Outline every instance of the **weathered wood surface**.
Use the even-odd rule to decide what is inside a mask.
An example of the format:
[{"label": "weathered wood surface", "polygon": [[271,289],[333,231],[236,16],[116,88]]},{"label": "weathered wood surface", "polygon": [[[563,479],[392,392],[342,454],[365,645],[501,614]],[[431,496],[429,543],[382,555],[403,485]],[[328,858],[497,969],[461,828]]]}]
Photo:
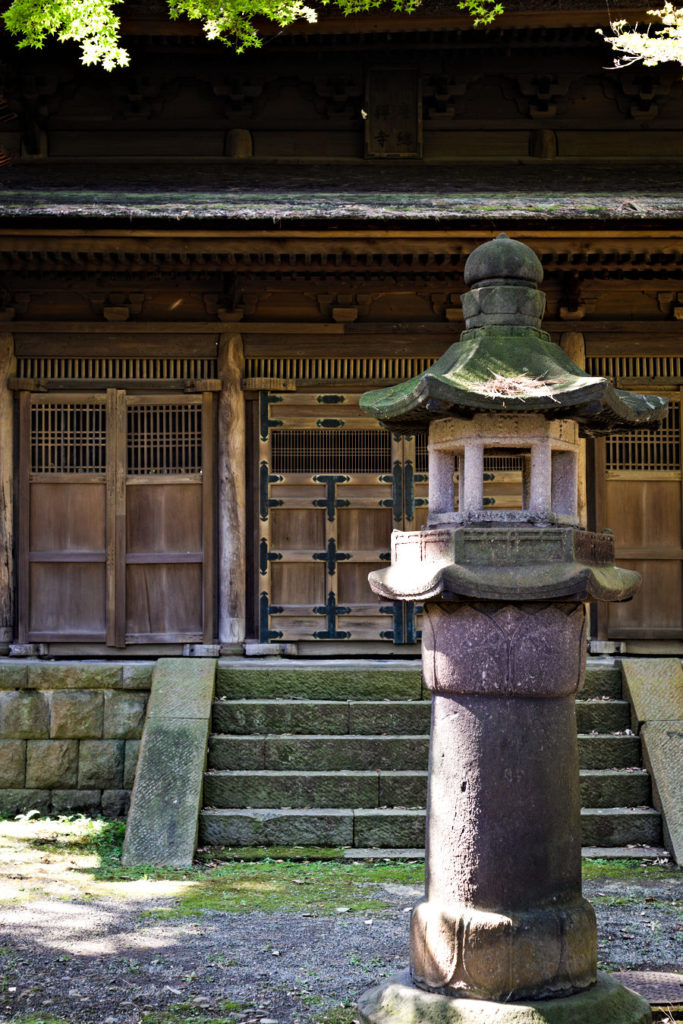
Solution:
[{"label": "weathered wood surface", "polygon": [[236,643],[245,639],[246,619],[246,476],[245,463],[246,429],[245,402],[241,389],[241,381],[244,371],[244,348],[241,334],[226,334],[221,337],[218,358],[218,371],[224,385],[218,401],[218,569],[219,641],[225,644]]},{"label": "weathered wood surface", "polygon": [[[577,509],[579,524],[585,528],[587,524],[587,480],[586,439],[579,439],[578,466],[578,484]],[[586,348],[584,336],[581,332],[566,332],[560,336],[560,345],[563,350],[575,363],[581,369],[585,369],[586,361]]]},{"label": "weathered wood surface", "polygon": [[0,337],[0,435],[2,446],[2,454],[0,458],[0,643],[12,640],[14,616],[13,575],[13,459],[11,454],[13,450],[13,393],[7,389],[7,379],[15,373],[16,367],[12,335],[4,332]]}]

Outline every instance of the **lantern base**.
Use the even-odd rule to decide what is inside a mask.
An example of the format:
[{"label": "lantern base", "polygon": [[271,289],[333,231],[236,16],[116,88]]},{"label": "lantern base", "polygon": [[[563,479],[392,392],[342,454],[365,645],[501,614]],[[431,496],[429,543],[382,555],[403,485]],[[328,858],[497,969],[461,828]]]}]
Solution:
[{"label": "lantern base", "polygon": [[564,998],[506,1003],[467,998],[455,998],[422,990],[412,985],[409,974],[406,970],[381,985],[368,990],[358,1000],[359,1017],[363,1024],[651,1024],[652,1018],[649,1004],[643,997],[621,985],[607,974],[599,972],[597,983],[587,990]]}]

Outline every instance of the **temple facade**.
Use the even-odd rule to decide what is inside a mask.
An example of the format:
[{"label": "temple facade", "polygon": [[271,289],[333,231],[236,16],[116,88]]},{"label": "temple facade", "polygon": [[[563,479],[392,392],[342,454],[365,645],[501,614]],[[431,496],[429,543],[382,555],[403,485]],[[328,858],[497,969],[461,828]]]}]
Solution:
[{"label": "temple facade", "polygon": [[[587,4],[511,5],[489,30],[474,30],[466,17],[428,4],[412,17],[379,14],[351,20],[331,16],[265,39],[263,49],[240,55],[208,42],[192,26],[167,22],[147,5],[128,7],[124,27],[132,65],[112,73],[79,66],[76,54],[55,46],[35,54],[3,41],[5,111],[0,140],[7,161],[0,184],[2,292],[0,347],[0,644],[14,655],[82,658],[241,653],[244,645],[308,656],[418,654],[422,608],[379,599],[368,589],[367,573],[388,563],[391,529],[419,529],[429,512],[426,434],[394,435],[359,408],[360,392],[399,382],[427,368],[460,336],[464,261],[474,247],[502,230],[531,246],[543,262],[548,303],[544,327],[576,364],[620,387],[667,396],[670,410],[660,431],[581,441],[580,519],[590,528],[614,527],[617,562],[643,574],[642,591],[628,604],[596,607],[590,628],[593,652],[683,653],[681,417],[683,286],[683,200],[679,184],[683,145],[683,84],[678,67],[616,69],[602,37],[606,11]],[[522,507],[522,465],[515,451],[485,456],[485,503],[497,509]]]}]

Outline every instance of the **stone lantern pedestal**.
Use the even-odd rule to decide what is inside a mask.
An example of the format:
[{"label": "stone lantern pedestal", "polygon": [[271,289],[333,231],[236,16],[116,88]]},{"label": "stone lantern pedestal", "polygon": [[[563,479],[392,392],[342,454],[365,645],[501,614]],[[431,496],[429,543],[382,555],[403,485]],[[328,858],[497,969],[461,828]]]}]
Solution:
[{"label": "stone lantern pedestal", "polygon": [[[423,675],[433,695],[427,818],[426,895],[412,913],[410,935],[410,971],[362,995],[357,1008],[366,1024],[427,1021],[461,1024],[472,1021],[643,1024],[651,1019],[647,1002],[597,971],[595,914],[581,892],[579,769],[574,701],[584,679],[587,601],[629,599],[640,584],[637,574],[615,567],[612,535],[580,530],[577,520],[577,456],[579,435],[627,430],[656,423],[666,412],[662,400],[617,392],[608,381],[583,374],[539,328],[544,296],[537,288],[543,273],[529,248],[502,236],[474,251],[466,266],[465,279],[473,288],[463,298],[468,330],[434,367],[405,384],[364,396],[362,404],[393,430],[414,430],[416,424],[429,425],[430,515],[424,531],[393,534],[391,567],[371,574],[371,588],[385,598],[423,602]],[[523,465],[519,509],[499,510],[484,505],[483,484],[486,457],[513,452]]]}]

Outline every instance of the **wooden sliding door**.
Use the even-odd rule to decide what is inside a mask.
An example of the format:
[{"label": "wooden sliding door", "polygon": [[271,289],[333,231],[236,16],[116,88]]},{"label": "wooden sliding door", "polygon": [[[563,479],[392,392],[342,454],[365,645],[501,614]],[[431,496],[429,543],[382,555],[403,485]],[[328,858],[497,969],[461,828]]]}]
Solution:
[{"label": "wooden sliding door", "polygon": [[604,490],[599,522],[606,524],[614,531],[617,564],[638,571],[642,577],[641,588],[631,602],[610,604],[602,610],[607,619],[607,636],[611,639],[683,639],[683,562],[680,392],[668,392],[669,412],[664,424],[655,432],[641,431],[622,437],[615,435],[605,440],[603,460]]},{"label": "wooden sliding door", "polygon": [[163,396],[128,395],[124,390],[112,389],[102,394],[20,395],[20,469],[19,632],[21,641],[103,642],[120,648],[126,644],[207,640],[213,638],[214,418],[212,394]]},{"label": "wooden sliding door", "polygon": [[392,435],[359,410],[359,394],[260,394],[259,505],[260,527],[258,565],[261,639],[387,641],[398,643],[416,640],[413,608],[380,599],[371,592],[367,579],[369,571],[389,564],[391,530],[415,528],[416,509],[426,504],[426,477],[415,473],[415,440]]}]

